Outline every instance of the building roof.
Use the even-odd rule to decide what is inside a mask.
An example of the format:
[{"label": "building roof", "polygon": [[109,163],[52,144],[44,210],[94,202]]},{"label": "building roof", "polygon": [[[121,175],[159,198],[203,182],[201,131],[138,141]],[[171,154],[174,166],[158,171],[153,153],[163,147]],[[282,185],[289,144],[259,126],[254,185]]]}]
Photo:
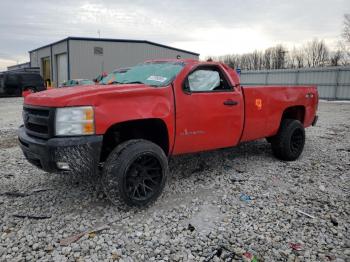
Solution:
[{"label": "building roof", "polygon": [[120,39],[102,38],[98,38],[78,37],[68,37],[66,38],[47,45],[42,46],[32,50],[28,52],[31,53],[43,48],[49,47],[62,42],[69,40],[91,41],[111,42],[116,42],[135,43],[141,43],[148,44],[173,50],[187,53],[193,55],[199,56],[201,54],[193,52],[165,45],[145,40],[140,40]]},{"label": "building roof", "polygon": [[28,65],[30,65],[30,62],[24,62],[26,63],[22,63],[13,65],[7,67],[7,69],[12,68],[16,68]]}]

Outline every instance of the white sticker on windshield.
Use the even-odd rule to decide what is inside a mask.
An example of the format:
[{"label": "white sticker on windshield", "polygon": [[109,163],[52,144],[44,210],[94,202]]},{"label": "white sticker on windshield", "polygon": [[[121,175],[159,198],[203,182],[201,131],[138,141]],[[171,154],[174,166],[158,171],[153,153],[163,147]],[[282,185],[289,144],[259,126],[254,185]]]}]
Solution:
[{"label": "white sticker on windshield", "polygon": [[146,79],[152,81],[162,82],[162,83],[166,81],[167,79],[166,77],[158,76],[152,76],[154,75],[150,76]]}]

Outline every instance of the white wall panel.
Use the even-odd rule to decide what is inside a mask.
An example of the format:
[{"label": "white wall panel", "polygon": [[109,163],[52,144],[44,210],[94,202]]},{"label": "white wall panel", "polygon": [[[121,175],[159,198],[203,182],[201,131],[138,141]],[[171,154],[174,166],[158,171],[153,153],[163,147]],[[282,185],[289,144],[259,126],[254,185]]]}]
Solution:
[{"label": "white wall panel", "polygon": [[328,68],[293,69],[279,70],[269,70],[255,71],[243,70],[241,74],[241,84],[244,85],[311,85],[317,85],[320,98],[329,99],[350,100],[350,67],[330,67]]}]

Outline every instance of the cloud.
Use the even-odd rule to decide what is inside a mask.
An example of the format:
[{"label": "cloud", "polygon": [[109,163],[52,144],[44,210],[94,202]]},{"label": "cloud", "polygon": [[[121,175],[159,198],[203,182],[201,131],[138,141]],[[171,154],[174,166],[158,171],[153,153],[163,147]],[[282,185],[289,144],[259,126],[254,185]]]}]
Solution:
[{"label": "cloud", "polygon": [[24,62],[29,60],[28,51],[51,42],[59,40],[68,36],[75,36],[98,37],[97,31],[101,31],[101,37],[112,38],[143,39],[161,43],[201,53],[203,57],[210,55],[219,55],[227,53],[241,53],[263,48],[280,43],[290,46],[298,46],[316,37],[323,39],[330,43],[335,42],[341,32],[342,27],[343,13],[350,13],[350,6],[347,0],[335,0],[331,2],[324,0],[297,0],[293,1],[267,0],[252,0],[248,1],[226,0],[217,1],[207,0],[177,1],[155,0],[151,1],[133,0],[70,1],[66,0],[47,1],[39,0],[25,1],[1,0],[0,5],[2,12],[0,19],[0,71],[15,61]]}]

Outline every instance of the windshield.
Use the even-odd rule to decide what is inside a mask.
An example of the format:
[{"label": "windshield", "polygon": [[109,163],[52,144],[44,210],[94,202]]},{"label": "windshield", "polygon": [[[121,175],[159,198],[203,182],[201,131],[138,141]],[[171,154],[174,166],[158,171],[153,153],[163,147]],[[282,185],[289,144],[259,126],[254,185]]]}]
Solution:
[{"label": "windshield", "polygon": [[94,85],[95,83],[93,81],[89,80],[81,80],[79,84],[82,85]]},{"label": "windshield", "polygon": [[184,65],[182,62],[148,62],[146,63],[140,64],[130,68],[127,72],[121,74],[117,72],[113,75],[109,75],[101,81],[103,85],[104,84],[110,84],[114,83],[121,84],[125,84],[136,83],[149,85],[154,86],[165,86],[171,83],[171,82],[182,69]]},{"label": "windshield", "polygon": [[125,74],[129,69],[118,69],[120,70],[116,70],[110,73],[106,76],[102,78],[102,80],[98,83],[106,85],[107,84],[112,84],[116,82],[117,82],[117,78],[119,79],[121,75]]}]

